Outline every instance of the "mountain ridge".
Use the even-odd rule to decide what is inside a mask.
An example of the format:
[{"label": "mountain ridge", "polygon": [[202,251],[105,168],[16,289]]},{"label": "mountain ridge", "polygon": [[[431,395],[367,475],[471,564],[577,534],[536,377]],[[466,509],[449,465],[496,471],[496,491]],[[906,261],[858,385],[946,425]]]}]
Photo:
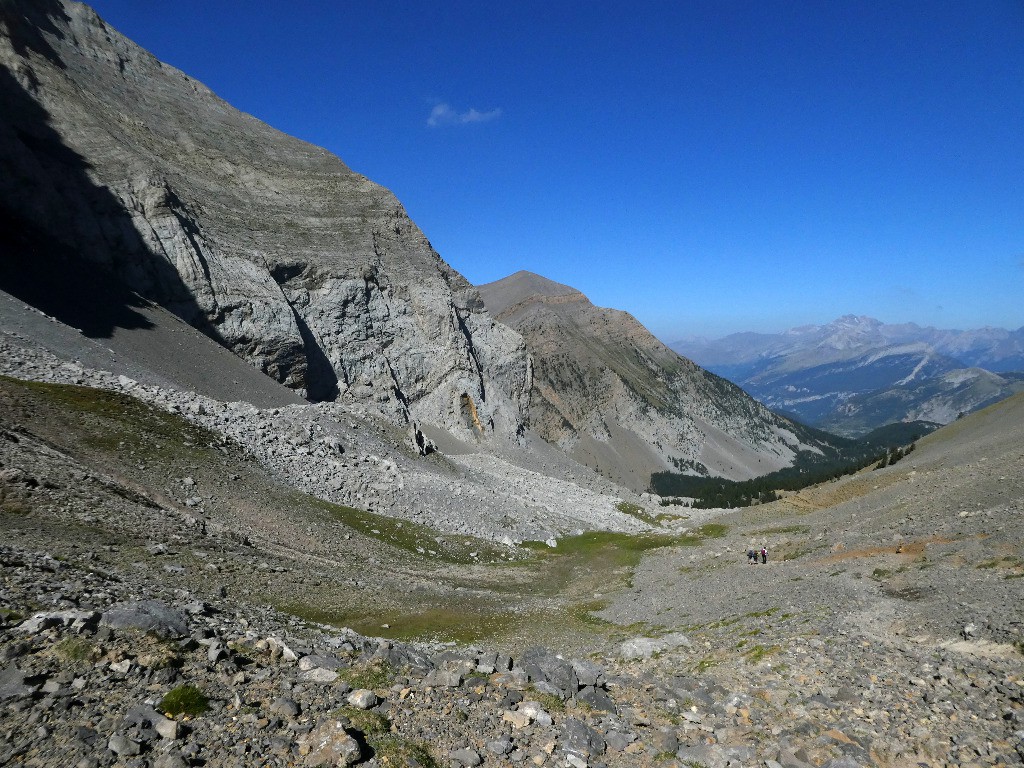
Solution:
[{"label": "mountain ridge", "polygon": [[563,446],[569,455],[636,490],[645,490],[654,472],[679,471],[744,479],[789,465],[797,452],[815,444],[816,439],[747,398],[743,392],[680,356],[658,341],[629,313],[594,306],[580,291],[522,270],[503,279],[478,287],[485,305],[497,318],[524,336],[533,361],[534,387],[531,399],[531,424],[547,441]]},{"label": "mountain ridge", "polygon": [[[925,420],[947,423],[961,414],[981,408],[1021,389],[1013,367],[1024,366],[1024,328],[1017,331],[987,328],[971,331],[944,331],[909,323],[890,325],[869,317],[846,315],[828,324],[804,326],[776,334],[740,333],[713,340],[676,342],[672,347],[739,385],[773,409],[785,412],[806,423],[845,436],[858,436],[891,422]],[[988,361],[993,368],[985,368],[979,361]]]}]

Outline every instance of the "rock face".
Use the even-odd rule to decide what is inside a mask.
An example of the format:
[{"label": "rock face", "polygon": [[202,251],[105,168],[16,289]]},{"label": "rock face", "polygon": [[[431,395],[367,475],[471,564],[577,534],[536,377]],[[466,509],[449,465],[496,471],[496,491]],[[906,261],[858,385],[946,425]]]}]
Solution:
[{"label": "rock face", "polygon": [[662,344],[628,313],[596,307],[581,292],[528,272],[521,272],[479,288],[490,313],[522,334],[534,359],[535,374],[531,400],[531,427],[580,461],[637,490],[646,489],[652,472],[673,470],[743,479],[789,466],[797,450],[809,447],[810,439],[798,426],[776,416],[734,386],[690,362]]},{"label": "rock face", "polygon": [[159,61],[108,26],[88,7],[74,2],[14,0],[0,8],[0,212],[7,255],[1,281],[12,294],[35,275],[65,281],[101,266],[110,281],[163,305],[275,379],[316,400],[347,400],[372,405],[392,419],[433,423],[465,437],[493,433],[514,437],[523,426],[531,383],[529,363],[521,337],[488,317],[473,286],[442,261],[390,191],[353,172],[331,153],[285,135],[226,104],[198,82]]}]

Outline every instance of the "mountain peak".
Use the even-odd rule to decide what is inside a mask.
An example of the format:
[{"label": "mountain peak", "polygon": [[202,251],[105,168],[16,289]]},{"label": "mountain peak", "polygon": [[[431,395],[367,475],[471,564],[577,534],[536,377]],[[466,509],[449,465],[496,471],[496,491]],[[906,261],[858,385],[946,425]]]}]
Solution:
[{"label": "mountain peak", "polygon": [[521,270],[513,274],[493,282],[478,286],[489,312],[496,317],[506,310],[532,297],[550,298],[555,297],[571,297],[586,300],[586,296],[576,289],[525,270]]},{"label": "mountain peak", "polygon": [[865,315],[858,315],[849,314],[839,317],[829,325],[840,327],[865,327],[874,328],[882,325],[881,321]]}]

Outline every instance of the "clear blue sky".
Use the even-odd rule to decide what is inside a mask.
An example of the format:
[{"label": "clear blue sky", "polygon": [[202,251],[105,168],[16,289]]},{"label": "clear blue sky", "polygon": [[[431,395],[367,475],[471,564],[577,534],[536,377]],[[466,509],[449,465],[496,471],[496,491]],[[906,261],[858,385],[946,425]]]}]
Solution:
[{"label": "clear blue sky", "polygon": [[524,268],[578,288],[599,305],[629,310],[664,340],[745,330],[775,331],[851,313],[949,328],[1024,326],[1024,0],[817,0],[533,1],[362,2],[267,0],[262,2],[98,0],[92,4],[108,22],[162,59],[200,80],[234,105],[289,133],[330,149],[355,170],[393,190],[444,259],[478,285]]}]

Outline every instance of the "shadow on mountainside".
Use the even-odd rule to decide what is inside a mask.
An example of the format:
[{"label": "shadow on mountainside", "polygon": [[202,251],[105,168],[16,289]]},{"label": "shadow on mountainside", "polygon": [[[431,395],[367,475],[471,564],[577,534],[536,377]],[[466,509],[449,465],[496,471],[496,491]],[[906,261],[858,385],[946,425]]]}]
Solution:
[{"label": "shadow on mountainside", "polygon": [[[110,190],[92,181],[89,162],[64,142],[46,109],[31,95],[39,86],[37,73],[28,65],[14,73],[0,67],[0,219],[0,288],[93,338],[111,338],[115,328],[145,329],[153,326],[138,310],[149,300],[162,304],[171,297],[178,315],[223,346],[223,340],[208,322],[175,269],[162,255],[153,253],[136,230],[121,200]],[[17,2],[0,5],[0,32],[8,31],[13,49],[23,56],[41,55],[62,69],[66,66],[41,32],[60,36],[52,14],[64,14],[58,3],[45,2],[41,8]],[[115,276],[112,266],[120,264],[131,270],[132,286]]]},{"label": "shadow on mountainside", "polygon": [[58,18],[66,22],[70,21],[58,0],[4,0],[0,5],[0,26],[9,33],[13,49],[19,56],[28,57],[30,51],[40,54],[63,70],[65,66],[56,50],[50,44],[44,34],[61,39],[65,36],[53,20]]}]

